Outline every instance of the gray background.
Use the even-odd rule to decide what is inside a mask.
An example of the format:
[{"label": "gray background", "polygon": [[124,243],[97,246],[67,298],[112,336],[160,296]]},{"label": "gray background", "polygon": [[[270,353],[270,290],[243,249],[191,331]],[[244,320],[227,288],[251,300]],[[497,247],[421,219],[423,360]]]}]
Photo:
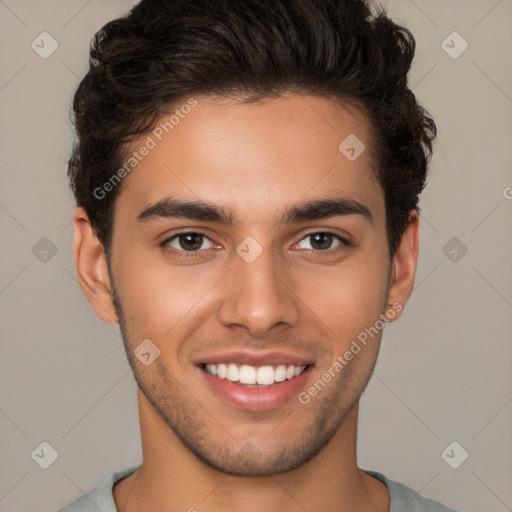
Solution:
[{"label": "gray background", "polygon": [[[421,250],[416,286],[403,318],[387,327],[376,372],[362,401],[358,450],[360,467],[377,470],[451,506],[467,512],[512,510],[512,388],[511,384],[512,272],[512,175],[511,171],[512,101],[512,0],[386,0],[390,15],[410,28],[417,38],[418,48],[410,85],[435,118],[439,132],[429,183],[422,199]],[[112,471],[140,460],[140,444],[134,380],[127,364],[117,327],[101,323],[93,314],[76,281],[72,257],[72,203],[65,176],[72,137],[68,115],[72,94],[87,66],[89,42],[94,32],[109,20],[126,12],[133,1],[0,0],[1,75],[0,79],[1,145],[0,225],[2,236],[2,264],[0,268],[1,347],[0,360],[0,512],[53,511],[100,483]],[[30,455],[45,440],[58,452],[58,459],[47,469],[42,469]],[[50,33],[60,46],[45,60],[30,47],[43,30]],[[457,59],[447,54],[441,43],[456,30],[470,45]],[[470,456],[455,470],[444,461],[457,462],[463,449],[457,447],[446,460],[440,454],[455,440]],[[458,54],[462,41],[452,37],[445,44]]]}]

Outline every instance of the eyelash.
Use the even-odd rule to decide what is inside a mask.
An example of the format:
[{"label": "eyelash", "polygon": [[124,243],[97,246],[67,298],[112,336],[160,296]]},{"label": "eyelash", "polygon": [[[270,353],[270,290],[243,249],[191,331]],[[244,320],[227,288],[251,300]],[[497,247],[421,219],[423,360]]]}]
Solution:
[{"label": "eyelash", "polygon": [[[205,234],[199,231],[188,231],[177,233],[166,239],[160,244],[166,251],[183,258],[194,258],[200,256],[201,252],[208,249],[192,251],[179,250],[171,247],[167,244],[175,239],[181,237],[179,236],[190,234],[199,235],[214,243],[212,239]],[[317,234],[325,234],[330,235],[341,243],[342,248],[338,247],[333,249],[320,250],[310,249],[306,249],[306,250],[321,254],[333,254],[330,252],[345,249],[351,247],[351,243],[346,240],[346,239],[335,233],[327,231],[315,231],[305,234],[299,241],[299,242]]]}]

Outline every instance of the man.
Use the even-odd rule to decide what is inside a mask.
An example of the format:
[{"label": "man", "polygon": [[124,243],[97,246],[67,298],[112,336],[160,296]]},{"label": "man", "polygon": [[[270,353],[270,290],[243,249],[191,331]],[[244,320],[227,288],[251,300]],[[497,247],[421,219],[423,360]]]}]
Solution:
[{"label": "man", "polygon": [[80,286],[100,320],[119,324],[129,362],[137,382],[143,462],[115,473],[96,489],[61,511],[297,511],[453,511],[376,472],[357,468],[356,451],[358,404],[374,368],[385,323],[399,318],[412,291],[418,253],[418,196],[423,188],[436,127],[407,86],[407,75],[415,51],[414,39],[408,30],[393,23],[382,10],[372,14],[364,0],[142,0],[126,17],[109,22],[96,36],[91,53],[91,67],[75,94],[74,113],[78,138],[68,169],[76,200],[74,257]]}]

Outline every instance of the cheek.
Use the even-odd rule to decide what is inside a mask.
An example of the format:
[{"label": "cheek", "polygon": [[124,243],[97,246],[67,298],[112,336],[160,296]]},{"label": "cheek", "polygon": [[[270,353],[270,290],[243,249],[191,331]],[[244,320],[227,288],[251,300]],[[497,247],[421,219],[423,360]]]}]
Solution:
[{"label": "cheek", "polygon": [[372,326],[384,310],[387,291],[387,278],[386,269],[377,262],[361,259],[357,265],[342,265],[327,274],[319,275],[302,290],[301,297],[307,297],[306,303],[329,328],[332,336],[344,345],[348,343],[366,328]]},{"label": "cheek", "polygon": [[134,251],[130,254],[124,252],[125,256],[118,258],[115,276],[116,285],[128,324],[149,338],[164,341],[183,328],[185,319],[192,320],[202,310],[207,302],[204,298],[205,292],[212,288],[219,279],[218,273],[206,268],[180,266],[168,264],[162,256]]}]

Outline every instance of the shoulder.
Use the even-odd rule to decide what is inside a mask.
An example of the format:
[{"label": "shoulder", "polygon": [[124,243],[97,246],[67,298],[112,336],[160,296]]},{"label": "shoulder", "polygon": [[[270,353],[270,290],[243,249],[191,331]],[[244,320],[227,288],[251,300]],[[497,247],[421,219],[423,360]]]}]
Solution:
[{"label": "shoulder", "polygon": [[363,470],[366,473],[376,478],[384,483],[387,487],[390,494],[391,503],[389,512],[458,512],[450,508],[435,500],[422,497],[415,491],[411,488],[403,484],[389,479],[382,474],[375,471]]},{"label": "shoulder", "polygon": [[83,495],[59,510],[58,512],[98,512],[99,509],[103,512],[117,512],[113,495],[113,487],[118,481],[128,476],[137,470],[141,464],[138,464],[123,468],[111,474],[96,488],[87,494]]}]

